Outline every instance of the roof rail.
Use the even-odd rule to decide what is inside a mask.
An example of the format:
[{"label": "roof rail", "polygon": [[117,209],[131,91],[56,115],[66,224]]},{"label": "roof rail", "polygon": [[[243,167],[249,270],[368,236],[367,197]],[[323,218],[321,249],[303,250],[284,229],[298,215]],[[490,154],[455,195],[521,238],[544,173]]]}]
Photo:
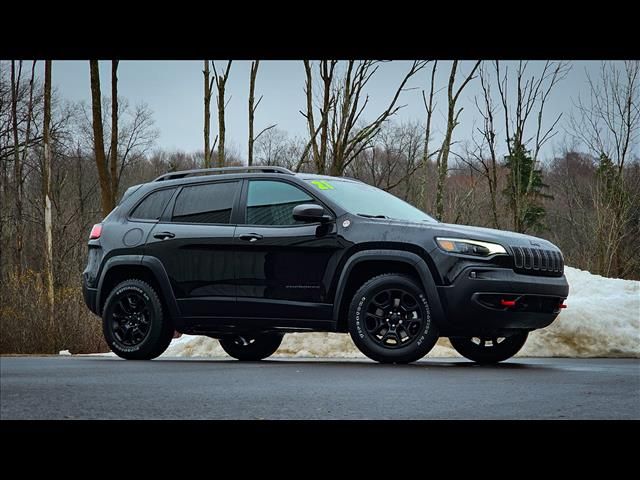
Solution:
[{"label": "roof rail", "polygon": [[154,182],[167,180],[178,179],[193,175],[208,173],[226,173],[246,171],[257,171],[267,173],[280,173],[292,175],[296,174],[287,168],[276,166],[239,166],[237,167],[229,167],[207,168],[187,170],[171,172],[162,175],[153,180]]}]

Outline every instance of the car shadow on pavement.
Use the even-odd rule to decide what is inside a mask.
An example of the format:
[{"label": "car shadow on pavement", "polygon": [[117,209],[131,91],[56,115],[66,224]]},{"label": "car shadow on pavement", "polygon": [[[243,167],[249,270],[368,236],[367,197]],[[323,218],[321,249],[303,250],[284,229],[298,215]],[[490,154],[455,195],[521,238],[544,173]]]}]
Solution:
[{"label": "car shadow on pavement", "polygon": [[430,359],[408,364],[384,364],[365,359],[326,359],[306,358],[302,359],[284,358],[275,358],[258,361],[240,361],[233,359],[218,357],[199,358],[195,357],[185,358],[158,358],[154,362],[177,364],[223,364],[233,367],[244,367],[248,366],[257,367],[275,367],[280,365],[284,367],[288,366],[305,367],[319,366],[341,368],[353,366],[382,369],[448,369],[456,368],[486,370],[552,370],[553,366],[536,363],[512,362],[504,362],[496,364],[483,365],[460,359],[455,361],[445,360],[434,360]]}]

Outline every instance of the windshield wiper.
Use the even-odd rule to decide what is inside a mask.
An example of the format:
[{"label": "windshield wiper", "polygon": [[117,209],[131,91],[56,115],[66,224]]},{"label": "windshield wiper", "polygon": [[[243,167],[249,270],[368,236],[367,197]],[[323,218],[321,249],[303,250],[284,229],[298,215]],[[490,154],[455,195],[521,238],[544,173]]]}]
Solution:
[{"label": "windshield wiper", "polygon": [[387,219],[391,218],[384,215],[373,215],[361,213],[357,213],[358,216],[360,216],[368,218],[374,218]]}]

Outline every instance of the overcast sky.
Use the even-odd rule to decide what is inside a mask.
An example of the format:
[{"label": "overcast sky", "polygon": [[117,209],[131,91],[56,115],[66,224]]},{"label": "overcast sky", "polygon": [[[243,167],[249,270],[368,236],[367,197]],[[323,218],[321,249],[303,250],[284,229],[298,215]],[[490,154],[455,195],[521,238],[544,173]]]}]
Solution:
[{"label": "overcast sky", "polygon": [[[133,104],[144,102],[152,109],[156,127],[160,134],[157,144],[160,148],[193,151],[203,148],[203,86],[202,61],[121,61],[119,68],[119,95],[128,99]],[[305,120],[299,112],[305,106],[304,87],[304,68],[301,61],[269,61],[261,61],[257,81],[257,97],[264,95],[255,118],[256,132],[273,123],[293,136],[305,134]],[[232,65],[226,91],[230,98],[227,109],[227,147],[246,158],[248,122],[247,103],[250,61],[235,61]],[[564,111],[566,116],[579,92],[586,93],[587,72],[596,76],[600,62],[592,61],[570,61],[571,70],[549,98],[546,118],[551,119]],[[364,117],[371,120],[385,109],[399,83],[411,64],[407,61],[394,61],[383,64],[366,87],[370,98]],[[53,61],[53,85],[66,100],[90,102],[89,66],[87,61]],[[422,120],[425,115],[420,89],[428,88],[429,69],[425,69],[412,79],[400,97],[399,104],[406,105],[395,117],[395,121]],[[454,140],[464,140],[470,137],[473,125],[479,121],[472,99],[480,89],[478,81],[471,83],[461,96],[460,105],[464,110],[460,119],[461,123],[454,133]],[[440,61],[435,86],[442,89],[438,98],[438,109],[434,123],[436,134],[445,128],[446,85],[451,62]],[[100,62],[103,95],[108,95],[110,90],[110,62]],[[217,113],[215,109],[215,98],[212,99],[212,139],[217,129]],[[539,75],[544,62],[532,61],[529,66],[531,74]],[[468,73],[473,62],[462,62],[459,71]],[[517,62],[504,62],[511,68],[515,68]],[[217,65],[222,68],[225,61],[218,61]]]}]

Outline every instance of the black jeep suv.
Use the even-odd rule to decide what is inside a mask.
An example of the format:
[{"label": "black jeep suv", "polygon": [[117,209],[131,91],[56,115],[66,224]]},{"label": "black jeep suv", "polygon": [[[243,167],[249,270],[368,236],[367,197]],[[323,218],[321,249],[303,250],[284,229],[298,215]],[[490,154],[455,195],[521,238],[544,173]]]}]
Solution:
[{"label": "black jeep suv", "polygon": [[90,232],[88,264],[83,274],[83,294],[89,309],[102,317],[105,338],[115,354],[128,359],[151,359],[163,353],[176,332],[216,337],[229,355],[241,360],[260,360],[276,352],[286,332],[348,332],[359,350],[378,362],[403,363],[418,360],[430,351],[440,336],[447,337],[461,355],[480,363],[500,362],[516,354],[526,341],[529,331],[548,326],[558,315],[568,294],[561,251],[547,240],[505,231],[440,223],[391,194],[353,179],[295,173],[281,167],[233,167],[173,172],[127,190],[118,206]]}]

